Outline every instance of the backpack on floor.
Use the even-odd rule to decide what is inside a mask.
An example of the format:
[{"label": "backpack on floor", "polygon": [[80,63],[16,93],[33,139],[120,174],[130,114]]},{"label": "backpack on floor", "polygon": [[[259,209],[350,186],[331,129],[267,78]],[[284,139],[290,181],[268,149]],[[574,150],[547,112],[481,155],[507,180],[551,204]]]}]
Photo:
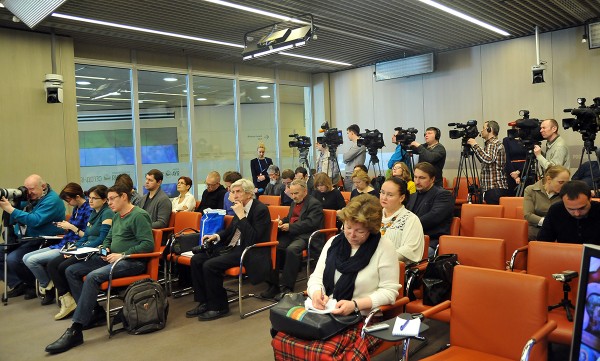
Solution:
[{"label": "backpack on floor", "polygon": [[163,329],[166,325],[169,304],[163,287],[157,282],[149,278],[133,282],[125,291],[123,308],[115,318],[116,323],[120,319],[123,323],[124,329],[130,334],[143,334]]}]

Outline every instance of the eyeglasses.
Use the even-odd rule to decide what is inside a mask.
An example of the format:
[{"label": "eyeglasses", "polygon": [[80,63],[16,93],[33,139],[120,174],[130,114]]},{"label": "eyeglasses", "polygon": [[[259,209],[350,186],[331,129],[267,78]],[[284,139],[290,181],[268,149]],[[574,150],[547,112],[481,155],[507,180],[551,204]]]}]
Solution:
[{"label": "eyeglasses", "polygon": [[108,197],[107,200],[108,198],[108,202],[112,202],[116,199],[122,197],[120,196],[115,196],[113,197]]}]

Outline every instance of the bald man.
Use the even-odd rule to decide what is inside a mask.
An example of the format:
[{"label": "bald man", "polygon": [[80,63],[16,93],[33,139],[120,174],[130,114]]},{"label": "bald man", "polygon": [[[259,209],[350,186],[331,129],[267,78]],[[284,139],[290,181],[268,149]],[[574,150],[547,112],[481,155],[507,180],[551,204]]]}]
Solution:
[{"label": "bald man", "polygon": [[203,212],[206,208],[217,209],[224,209],[224,196],[227,191],[220,183],[221,178],[219,173],[215,171],[211,171],[206,178],[206,190],[203,192],[200,205],[196,208],[196,212]]},{"label": "bald man", "polygon": [[[14,233],[17,238],[30,237],[36,237],[44,235],[56,235],[63,232],[52,223],[59,222],[65,219],[66,210],[64,203],[45,181],[38,174],[33,174],[25,179],[24,185],[27,190],[27,200],[18,204],[13,205],[10,201],[3,197],[0,200],[0,208],[10,215],[10,224],[14,226]],[[12,289],[8,292],[7,297],[15,297],[25,294],[26,299],[35,298],[35,277],[23,262],[23,255],[39,248],[39,242],[22,242],[9,252],[7,259],[8,274],[7,278],[8,286]],[[4,257],[0,261],[0,275],[4,276]]]}]

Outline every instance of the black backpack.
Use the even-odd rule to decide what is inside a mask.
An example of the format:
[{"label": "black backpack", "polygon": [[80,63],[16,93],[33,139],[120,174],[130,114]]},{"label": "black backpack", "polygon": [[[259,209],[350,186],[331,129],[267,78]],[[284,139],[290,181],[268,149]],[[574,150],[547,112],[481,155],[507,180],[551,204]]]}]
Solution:
[{"label": "black backpack", "polygon": [[122,310],[117,314],[113,323],[123,322],[124,329],[130,334],[143,334],[163,329],[166,325],[169,305],[163,287],[157,282],[149,278],[146,278],[135,282],[128,286],[124,295],[124,302]]}]

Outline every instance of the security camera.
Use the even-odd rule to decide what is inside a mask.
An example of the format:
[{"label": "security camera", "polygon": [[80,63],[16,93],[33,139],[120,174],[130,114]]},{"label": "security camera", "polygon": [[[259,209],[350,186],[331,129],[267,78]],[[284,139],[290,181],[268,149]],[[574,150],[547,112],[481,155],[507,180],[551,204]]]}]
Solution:
[{"label": "security camera", "polygon": [[44,83],[47,103],[63,103],[63,90],[62,86],[63,82],[63,76],[56,74],[46,74],[45,77]]},{"label": "security camera", "polygon": [[547,67],[543,64],[540,64],[532,66],[532,79],[533,79],[532,83],[535,84],[546,82],[544,81],[543,72],[546,68]]}]

